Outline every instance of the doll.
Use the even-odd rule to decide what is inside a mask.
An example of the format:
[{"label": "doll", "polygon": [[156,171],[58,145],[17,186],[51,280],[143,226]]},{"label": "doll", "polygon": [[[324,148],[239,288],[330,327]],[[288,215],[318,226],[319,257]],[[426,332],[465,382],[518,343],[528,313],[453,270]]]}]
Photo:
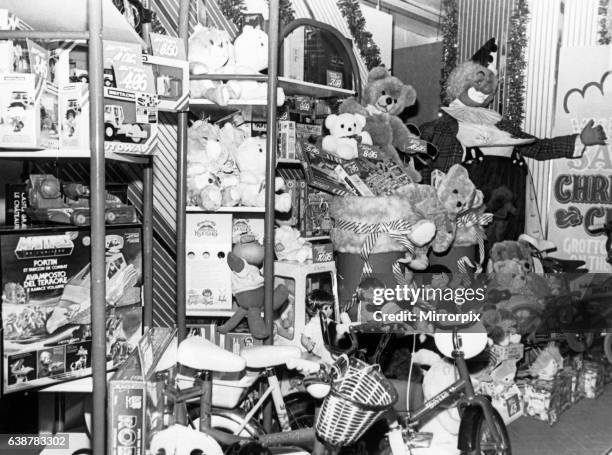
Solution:
[{"label": "doll", "polygon": [[301,344],[307,352],[318,356],[326,363],[333,363],[333,359],[330,352],[326,349],[321,326],[320,316],[321,312],[326,318],[332,318],[334,311],[334,296],[325,290],[314,290],[307,295],[306,300],[306,312],[310,318],[303,330],[301,337]]}]

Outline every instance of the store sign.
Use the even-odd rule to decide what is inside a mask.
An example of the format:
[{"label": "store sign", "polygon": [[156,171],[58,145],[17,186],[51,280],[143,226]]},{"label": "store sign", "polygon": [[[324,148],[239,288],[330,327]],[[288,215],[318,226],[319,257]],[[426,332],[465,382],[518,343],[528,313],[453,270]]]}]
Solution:
[{"label": "store sign", "polygon": [[[612,220],[612,152],[610,145],[590,147],[581,159],[566,160],[562,159],[552,161],[551,201],[549,208],[548,239],[554,242],[558,249],[557,255],[566,258],[584,260],[590,272],[612,272],[612,266],[606,262],[605,234],[591,232],[590,226],[604,223],[606,219]],[[609,46],[596,46],[584,48],[561,48],[560,57],[555,119],[554,136],[580,133],[585,124],[592,119],[603,126],[608,137],[612,138],[612,62],[610,58],[612,50]]]}]

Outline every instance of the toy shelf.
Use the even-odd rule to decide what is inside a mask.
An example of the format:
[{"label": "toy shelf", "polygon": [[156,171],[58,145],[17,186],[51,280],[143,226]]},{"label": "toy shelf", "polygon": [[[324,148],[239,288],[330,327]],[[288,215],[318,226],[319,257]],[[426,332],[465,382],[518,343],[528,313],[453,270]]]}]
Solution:
[{"label": "toy shelf", "polygon": [[[47,159],[51,158],[58,159],[78,158],[91,159],[91,151],[88,149],[54,149],[32,150],[7,150],[0,149],[0,159],[35,159],[42,158]],[[130,163],[141,164],[145,164],[149,162],[150,156],[146,156],[123,154],[112,152],[105,152],[105,159]]]},{"label": "toy shelf", "polygon": [[235,310],[192,310],[188,309],[187,313],[187,317],[202,317],[213,318],[217,317],[222,318],[228,318],[234,315]]},{"label": "toy shelf", "polygon": [[215,212],[220,213],[265,213],[265,207],[249,207],[241,206],[225,207],[221,207],[215,211],[207,210],[198,207],[190,206],[186,206],[186,212],[191,213],[211,213]]},{"label": "toy shelf", "polygon": [[330,236],[328,235],[320,235],[322,236],[318,236],[304,237],[304,240],[312,242],[321,241],[326,241],[330,240]]},{"label": "toy shelf", "polygon": [[[0,6],[12,12],[16,12],[20,19],[32,27],[37,32],[51,32],[59,34],[67,32],[84,31],[88,28],[87,15],[88,2],[81,0],[62,0],[60,10],[58,2],[46,0],[3,0]],[[143,40],[129,24],[110,0],[102,0],[103,39],[144,45]],[[61,14],[57,13],[61,10]]]}]

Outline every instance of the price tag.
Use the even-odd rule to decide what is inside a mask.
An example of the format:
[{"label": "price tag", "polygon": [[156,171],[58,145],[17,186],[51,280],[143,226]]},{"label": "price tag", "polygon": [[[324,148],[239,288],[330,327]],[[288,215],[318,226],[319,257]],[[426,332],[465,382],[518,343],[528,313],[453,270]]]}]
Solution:
[{"label": "price tag", "polygon": [[48,66],[49,56],[49,52],[41,46],[28,38],[27,41],[30,71],[35,74],[35,82],[38,94],[38,88],[47,78],[49,70]]},{"label": "price tag", "polygon": [[140,45],[134,44],[104,40],[103,44],[104,64],[104,68],[110,68],[123,64],[138,66],[143,66]]},{"label": "price tag", "polygon": [[128,90],[141,92],[156,93],[155,80],[151,66],[143,66],[124,64],[118,64],[113,67],[116,79],[115,83],[117,88],[123,90]]},{"label": "price tag", "polygon": [[138,352],[141,368],[141,372],[144,379],[148,374],[153,365],[154,356],[153,351],[153,342],[151,332],[151,330],[147,330],[138,343]]},{"label": "price tag", "polygon": [[327,85],[332,87],[339,88],[343,88],[343,77],[342,73],[334,71],[328,70],[326,71],[327,77]]},{"label": "price tag", "polygon": [[187,58],[184,44],[182,40],[178,38],[154,33],[151,33],[150,36],[153,54],[155,56],[180,60],[186,60]]}]

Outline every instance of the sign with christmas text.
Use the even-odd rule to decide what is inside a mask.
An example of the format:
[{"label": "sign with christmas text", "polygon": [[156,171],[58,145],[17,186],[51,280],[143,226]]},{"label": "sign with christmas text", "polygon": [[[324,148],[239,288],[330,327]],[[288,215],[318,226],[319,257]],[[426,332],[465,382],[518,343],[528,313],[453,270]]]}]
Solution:
[{"label": "sign with christmas text", "polygon": [[[556,243],[558,250],[554,255],[566,258],[584,260],[590,272],[612,272],[612,266],[606,262],[605,234],[591,231],[592,226],[604,223],[608,219],[612,220],[612,151],[610,145],[588,147],[581,159],[553,160],[552,165],[551,195],[549,208],[548,239]],[[562,48],[560,52],[555,120],[553,136],[580,133],[585,124],[592,119],[603,126],[608,138],[612,137],[612,46],[595,46],[584,48]]]}]

